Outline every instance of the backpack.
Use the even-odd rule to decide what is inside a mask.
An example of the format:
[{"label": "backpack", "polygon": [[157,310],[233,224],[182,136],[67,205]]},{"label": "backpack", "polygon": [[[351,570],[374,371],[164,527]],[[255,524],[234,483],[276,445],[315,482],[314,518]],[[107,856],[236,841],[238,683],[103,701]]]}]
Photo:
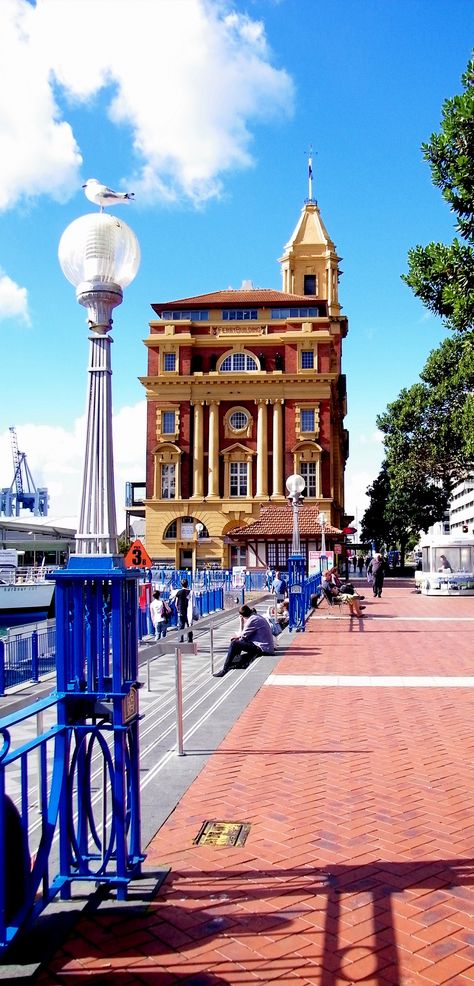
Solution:
[{"label": "backpack", "polygon": [[164,600],[163,601],[163,614],[166,621],[167,621],[171,618],[172,613],[171,609],[168,603]]}]

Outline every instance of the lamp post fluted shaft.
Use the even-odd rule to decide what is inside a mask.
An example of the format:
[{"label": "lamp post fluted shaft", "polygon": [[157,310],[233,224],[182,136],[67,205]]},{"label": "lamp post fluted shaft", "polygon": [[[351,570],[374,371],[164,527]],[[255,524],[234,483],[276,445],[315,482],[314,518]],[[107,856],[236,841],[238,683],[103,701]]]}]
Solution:
[{"label": "lamp post fluted shaft", "polygon": [[78,301],[88,309],[91,330],[90,341],[90,355],[88,371],[87,416],[83,485],[78,528],[76,539],[76,552],[81,555],[115,555],[118,551],[118,545],[114,477],[114,468],[112,426],[112,388],[111,345],[113,340],[108,333],[112,323],[111,312],[122,300],[122,293],[94,289],[78,294]]}]

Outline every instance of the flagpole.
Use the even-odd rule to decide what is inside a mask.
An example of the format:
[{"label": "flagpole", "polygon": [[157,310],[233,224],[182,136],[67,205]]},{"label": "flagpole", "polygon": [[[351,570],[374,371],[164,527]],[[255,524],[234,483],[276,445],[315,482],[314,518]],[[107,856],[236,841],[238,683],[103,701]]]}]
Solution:
[{"label": "flagpole", "polygon": [[308,182],[309,200],[312,200],[313,196],[312,184],[313,182],[312,159],[312,152],[308,159]]}]

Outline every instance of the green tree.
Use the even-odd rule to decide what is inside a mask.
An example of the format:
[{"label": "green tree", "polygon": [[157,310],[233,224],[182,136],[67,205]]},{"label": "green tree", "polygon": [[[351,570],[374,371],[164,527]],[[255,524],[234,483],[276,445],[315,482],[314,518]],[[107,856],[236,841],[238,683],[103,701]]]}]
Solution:
[{"label": "green tree", "polygon": [[417,246],[408,252],[409,273],[403,278],[429,310],[442,317],[447,327],[462,332],[474,328],[474,72],[474,61],[471,60],[462,78],[463,92],[445,101],[442,111],[441,131],[431,135],[430,140],[422,145],[424,156],[430,165],[433,183],[440,189],[456,218],[455,228],[462,238],[462,243],[456,237],[450,246],[440,243],[431,243],[424,247]]},{"label": "green tree", "polygon": [[444,515],[453,487],[471,470],[474,459],[474,62],[470,61],[462,80],[463,92],[444,102],[440,130],[423,147],[424,157],[430,164],[433,183],[438,187],[456,217],[455,228],[462,240],[455,238],[451,245],[432,243],[425,247],[417,246],[408,255],[409,273],[403,278],[427,308],[442,318],[452,333],[439,347],[431,352],[420,375],[420,381],[401,391],[398,397],[376,421],[384,436],[388,487],[383,520],[402,541],[405,532],[425,530]]},{"label": "green tree", "polygon": [[418,539],[419,531],[428,527],[438,515],[441,508],[440,489],[436,485],[430,490],[420,482],[417,474],[411,477],[406,476],[402,483],[392,480],[387,460],[384,461],[378,477],[366,491],[371,501],[362,519],[361,530],[362,540],[374,541],[378,548],[384,545],[388,548],[395,547],[400,550],[402,567],[407,547],[412,547]]},{"label": "green tree", "polygon": [[365,512],[361,522],[361,541],[366,542],[374,542],[377,548],[391,543],[391,535],[386,514],[387,504],[390,492],[390,481],[386,462],[384,462],[378,476],[366,491],[370,501],[369,505]]}]

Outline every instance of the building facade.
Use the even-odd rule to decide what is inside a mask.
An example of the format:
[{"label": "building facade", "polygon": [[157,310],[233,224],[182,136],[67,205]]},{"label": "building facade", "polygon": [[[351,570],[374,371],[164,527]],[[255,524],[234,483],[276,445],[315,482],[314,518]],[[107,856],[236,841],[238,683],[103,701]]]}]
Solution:
[{"label": "building facade", "polygon": [[[307,201],[281,259],[283,290],[255,289],[252,285],[152,305],[157,317],[149,323],[147,376],[142,379],[147,399],[146,549],[155,562],[181,568],[248,565],[247,544],[232,537],[232,531],[258,520],[261,509],[286,505],[286,477],[296,472],[306,480],[305,503],[324,512],[328,529],[344,527],[344,471],[349,438],[343,424],[346,408],[345,378],[341,372],[342,342],[347,333],[347,319],[341,312],[338,297],[339,259],[314,200]],[[285,552],[282,544],[276,552],[283,568]],[[269,555],[275,556],[275,548],[269,540]]]}]

